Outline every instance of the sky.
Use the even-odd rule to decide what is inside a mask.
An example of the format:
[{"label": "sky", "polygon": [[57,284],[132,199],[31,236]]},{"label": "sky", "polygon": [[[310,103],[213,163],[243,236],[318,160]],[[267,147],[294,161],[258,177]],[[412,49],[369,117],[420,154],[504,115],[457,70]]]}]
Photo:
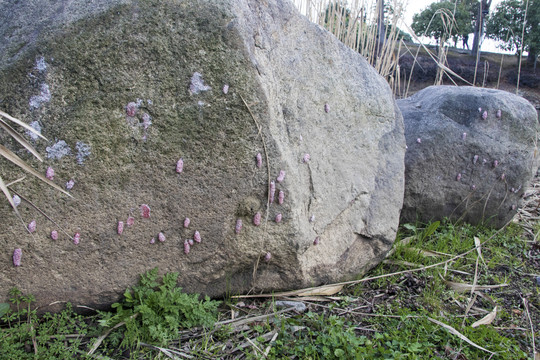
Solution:
[{"label": "sky", "polygon": [[[408,0],[407,4],[405,7],[405,15],[404,20],[409,27],[410,27],[412,23],[412,19],[414,14],[419,13],[426,8],[432,3],[437,0]],[[484,40],[481,47],[481,51],[497,52],[506,53],[510,53],[497,48],[497,42],[491,39],[484,38]],[[496,7],[502,0],[493,0],[489,11],[494,11]],[[469,40],[469,46],[472,46],[473,36],[471,33]],[[458,47],[462,45],[458,43]],[[429,38],[424,40],[429,41]]]},{"label": "sky", "polygon": [[[426,8],[432,3],[438,0],[403,0],[405,3],[405,11],[404,22],[410,27],[412,23],[412,18],[415,13],[419,13]],[[483,42],[481,45],[481,51],[497,52],[502,53],[510,53],[497,48],[497,42],[493,40],[484,37]],[[313,1],[312,3],[318,4],[325,3],[329,0],[292,0],[297,6],[300,2],[305,8],[307,3]],[[340,0],[349,3],[361,3],[364,1],[369,3],[375,0]],[[492,4],[489,10],[493,11],[502,0],[492,0]],[[426,43],[435,43],[434,39],[425,38],[421,39]],[[472,33],[469,38],[469,46],[472,46],[473,38]],[[459,42],[457,47],[461,46],[461,42]],[[403,30],[407,30],[402,26],[400,26]],[[386,0],[390,2],[394,0]]]}]

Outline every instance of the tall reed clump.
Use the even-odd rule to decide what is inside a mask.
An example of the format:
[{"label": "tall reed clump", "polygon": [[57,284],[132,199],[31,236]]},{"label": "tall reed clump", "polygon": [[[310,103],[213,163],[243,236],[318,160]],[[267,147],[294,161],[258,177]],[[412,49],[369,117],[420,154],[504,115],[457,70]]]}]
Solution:
[{"label": "tall reed clump", "polygon": [[[327,29],[346,45],[363,55],[376,70],[381,75],[387,80],[396,96],[406,97],[410,83],[414,66],[409,74],[403,73],[400,68],[399,63],[400,54],[411,53],[414,57],[414,64],[421,48],[431,57],[438,67],[435,84],[441,84],[445,75],[453,82],[452,78],[457,78],[462,81],[469,83],[452,71],[446,64],[447,47],[441,45],[437,54],[423,45],[420,37],[424,34],[415,34],[404,21],[404,2],[400,0],[394,0],[390,3],[380,0],[352,0],[351,2],[343,0],[293,0],[300,12],[307,16],[309,20]],[[452,29],[455,25],[454,14],[447,11],[442,11],[433,15],[441,17],[448,34],[452,34]],[[400,27],[407,30],[418,45],[416,54],[412,54],[410,48],[402,39],[402,33]],[[443,36],[442,43],[451,36]]]},{"label": "tall reed clump", "polygon": [[[346,45],[363,55],[376,70],[380,74],[388,81],[391,87],[395,90],[399,87],[399,66],[397,54],[399,54],[402,45],[398,24],[403,20],[403,3],[395,1],[387,7],[382,0],[354,0],[350,2],[342,0],[293,0],[295,4],[301,13],[307,16],[309,20],[327,29]],[[384,28],[378,19],[383,19]]]}]

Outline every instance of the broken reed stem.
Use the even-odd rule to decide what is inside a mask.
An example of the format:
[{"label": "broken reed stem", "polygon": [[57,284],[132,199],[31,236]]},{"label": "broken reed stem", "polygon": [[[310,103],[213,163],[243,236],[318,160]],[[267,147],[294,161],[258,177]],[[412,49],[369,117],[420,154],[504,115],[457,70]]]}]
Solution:
[{"label": "broken reed stem", "polygon": [[[126,324],[124,320],[106,331],[105,333],[98,338],[92,347],[88,352],[86,355],[88,356],[92,356],[93,354],[97,349],[106,337],[114,330]],[[131,315],[129,319],[133,319],[137,317],[140,313],[136,313],[132,315]]]},{"label": "broken reed stem", "polygon": [[[426,270],[428,269],[446,265],[475,251],[482,246],[493,239],[497,235],[503,231],[512,221],[511,219],[502,227],[487,239],[465,252],[455,256],[447,260],[434,264],[417,268],[386,274],[356,280],[324,285],[318,287],[314,287],[296,290],[295,292],[303,293],[323,287],[332,287],[353,285],[373,280],[399,275]],[[241,295],[231,297],[233,298],[254,298],[277,297],[285,296],[282,294],[287,294],[286,296],[291,296],[290,292],[286,292],[282,293],[265,294],[251,295]]]},{"label": "broken reed stem", "polygon": [[368,278],[334,284],[332,285],[351,285],[377,279],[408,273],[420,271],[440,266],[445,265],[465,256],[474,251],[478,248],[482,246],[491,240],[509,225],[513,221],[509,220],[501,229],[497,230],[494,234],[484,241],[471,249],[461,254],[457,255],[450,259],[432,265],[424,266],[414,269],[397,272],[389,274],[385,274]]},{"label": "broken reed stem", "polygon": [[244,336],[247,341],[252,345],[255,351],[254,352],[257,357],[258,352],[259,353],[265,358],[267,358],[268,357],[264,354],[263,350],[258,347],[252,340],[245,336]]},{"label": "broken reed stem", "polygon": [[23,196],[19,193],[12,189],[11,190],[12,192],[19,196],[19,197],[30,205],[41,214],[50,221],[54,224],[66,235],[73,241],[74,240],[72,236],[67,233],[60,225],[51,218],[44,212],[29,200]]},{"label": "broken reed stem", "polygon": [[537,357],[538,353],[536,352],[535,341],[535,334],[532,322],[529,311],[528,303],[527,299],[522,297],[522,301],[523,301],[526,313],[529,321],[531,333],[532,341],[533,353],[533,357],[531,358],[535,360],[539,357]]},{"label": "broken reed stem", "polygon": [[[523,40],[521,44],[520,55],[518,61],[519,61],[518,68],[518,72],[516,88],[516,95],[518,95],[520,78],[521,68],[523,49]],[[524,37],[524,34],[527,21],[527,13],[528,9],[529,1],[527,0],[526,5],[523,23],[522,30],[521,39],[525,38]]]}]

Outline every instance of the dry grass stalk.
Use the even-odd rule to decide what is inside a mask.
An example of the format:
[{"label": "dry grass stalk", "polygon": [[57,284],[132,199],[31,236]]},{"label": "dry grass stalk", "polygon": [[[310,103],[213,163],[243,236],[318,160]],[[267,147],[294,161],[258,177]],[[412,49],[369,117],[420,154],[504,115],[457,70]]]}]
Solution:
[{"label": "dry grass stalk", "polygon": [[445,282],[448,286],[450,288],[455,291],[460,292],[468,292],[478,290],[490,290],[508,286],[510,284],[488,285],[481,285],[471,284],[461,283],[450,281],[445,281]]},{"label": "dry grass stalk", "polygon": [[[231,297],[233,298],[259,298],[272,297],[295,296],[309,292],[315,293],[319,291],[323,292],[332,288],[337,289],[338,286],[345,286],[352,285],[388,277],[426,270],[432,268],[444,266],[460,258],[464,257],[477,249],[478,246],[483,246],[505,230],[508,225],[512,221],[510,221],[494,233],[480,244],[465,252],[455,256],[447,260],[434,264],[417,268],[386,274],[355,280],[331,284],[286,292],[249,295],[241,295]],[[491,289],[506,286],[509,284],[503,284],[499,285],[494,285],[490,286],[486,285],[480,286],[476,286],[477,290]],[[466,289],[463,291],[470,291],[471,285],[450,282],[446,282],[450,284],[460,284],[456,286]]]},{"label": "dry grass stalk", "polygon": [[[268,152],[265,139],[260,125],[250,107],[243,97],[240,94],[240,97],[246,107],[252,118],[257,128],[258,134],[261,138],[265,155],[266,163],[267,167],[268,185],[268,194],[267,199],[265,220],[262,242],[265,246],[265,237],[266,239],[270,202],[270,186],[271,182],[270,167]],[[256,275],[260,261],[261,256],[260,254],[257,258],[252,274],[252,283],[254,284],[256,279]]]},{"label": "dry grass stalk", "polygon": [[536,352],[535,341],[535,334],[534,329],[530,315],[529,310],[528,301],[526,298],[522,298],[523,304],[524,302],[524,307],[529,321],[531,333],[532,342],[533,354],[533,358],[534,360],[538,360],[539,357],[540,359],[540,353]]},{"label": "dry grass stalk", "polygon": [[[521,43],[521,47],[519,57],[518,72],[516,88],[516,95],[518,95],[520,78],[522,58],[523,52],[524,41],[522,40]],[[525,39],[524,38],[525,30],[525,28],[527,24],[527,13],[529,4],[529,0],[527,0],[525,10],[523,23],[522,30],[521,39]]]},{"label": "dry grass stalk", "polygon": [[[36,158],[41,162],[43,161],[42,157],[37,152],[29,142],[10,126],[9,121],[22,127],[33,134],[46,140],[40,133],[30,126],[18,119],[0,110],[0,127],[10,135],[13,139],[27,150]],[[3,145],[0,145],[0,156],[13,163],[25,171],[31,174],[47,184],[71,197],[69,193],[65,191],[53,182],[38,172],[28,165],[14,153]],[[10,190],[0,175],[0,188],[19,219],[25,227],[24,222],[13,200]],[[21,180],[17,180],[11,183],[12,184]]]},{"label": "dry grass stalk", "polygon": [[448,325],[436,320],[429,317],[427,317],[428,320],[444,328],[450,332],[451,333],[457,336],[462,340],[479,349],[486,352],[491,354],[493,355],[496,354],[476,344],[470,340],[454,328]]},{"label": "dry grass stalk", "polygon": [[496,317],[497,313],[497,306],[495,306],[493,310],[491,312],[481,319],[475,322],[470,326],[474,328],[477,327],[481,325],[487,325],[491,324]]},{"label": "dry grass stalk", "polygon": [[394,25],[386,33],[386,39],[380,44],[377,24],[379,9],[382,5],[382,1],[356,0],[349,3],[343,0],[318,1],[306,0],[294,0],[295,4],[300,11],[307,16],[309,20],[325,28],[346,45],[364,56],[373,67],[384,77],[389,81],[391,88],[397,80],[398,60],[395,51],[400,43],[397,24],[402,21],[403,4],[396,0],[392,5],[394,10],[386,24]]}]

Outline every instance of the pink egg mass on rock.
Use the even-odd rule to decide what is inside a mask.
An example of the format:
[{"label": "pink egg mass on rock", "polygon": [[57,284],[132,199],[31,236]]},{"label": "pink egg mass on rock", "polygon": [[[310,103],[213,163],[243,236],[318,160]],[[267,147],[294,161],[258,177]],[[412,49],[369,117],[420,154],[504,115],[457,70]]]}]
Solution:
[{"label": "pink egg mass on rock", "polygon": [[15,267],[21,266],[22,252],[23,251],[19,248],[18,248],[14,250],[13,255],[13,263]]}]

